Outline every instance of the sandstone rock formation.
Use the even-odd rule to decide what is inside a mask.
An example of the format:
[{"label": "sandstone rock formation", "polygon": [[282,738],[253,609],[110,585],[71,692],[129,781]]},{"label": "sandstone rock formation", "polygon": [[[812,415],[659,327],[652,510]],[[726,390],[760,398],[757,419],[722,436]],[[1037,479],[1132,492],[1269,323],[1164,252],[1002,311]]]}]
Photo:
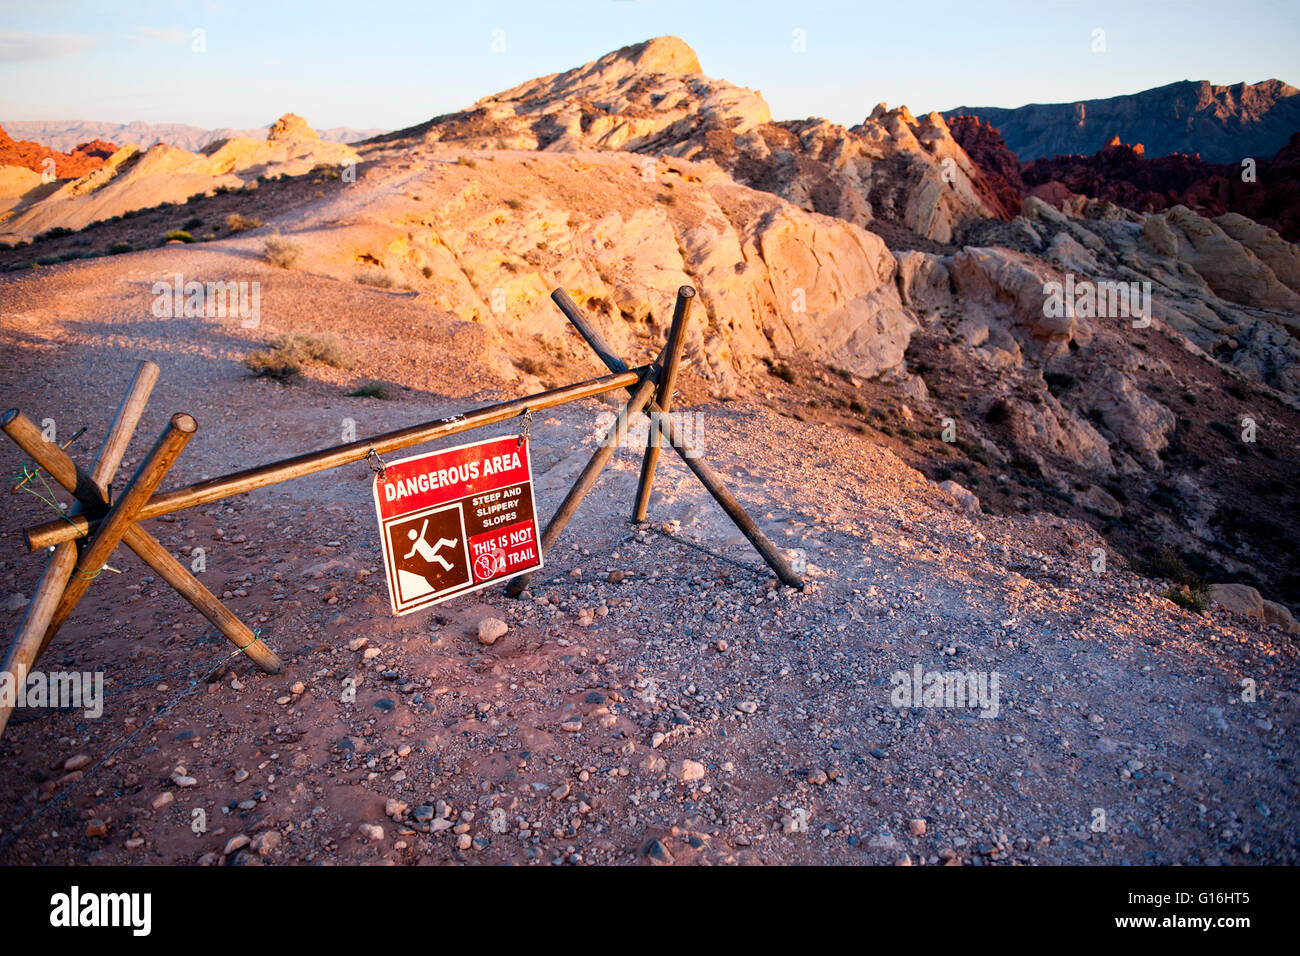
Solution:
[{"label": "sandstone rock formation", "polygon": [[677,37],[662,37],[618,50],[576,69],[535,80],[479,101],[471,108],[392,135],[390,139],[421,134],[427,142],[457,143],[469,148],[502,148],[559,151],[610,149],[699,160],[712,159],[739,182],[774,193],[803,208],[867,226],[878,218],[897,223],[920,237],[949,242],[969,220],[1003,212],[985,205],[979,171],[952,137],[942,117],[934,112],[918,120],[904,107],[891,110],[880,104],[861,125],[849,129],[818,119],[773,123],[769,108],[759,93],[705,76],[693,51]]},{"label": "sandstone rock formation", "polygon": [[[1037,195],[1058,206],[1073,193],[1108,202],[1139,212],[1159,212],[1179,204],[1210,218],[1234,211],[1273,228],[1290,241],[1300,240],[1300,133],[1296,133],[1275,156],[1250,157],[1245,169],[1241,159],[1228,163],[1209,163],[1194,155],[1179,154],[1151,157],[1141,144],[1126,146],[1116,137],[1094,155],[1041,158],[1018,166],[1021,193]],[[989,147],[989,137],[973,117],[953,118],[954,135],[989,179],[1009,181],[1006,156]]]},{"label": "sandstone rock formation", "polygon": [[[67,152],[63,153],[37,142],[13,139],[4,128],[0,128],[0,167],[16,166],[40,173],[48,171],[58,178],[67,178],[81,176],[99,167],[117,148],[111,143],[98,139],[80,142]],[[46,160],[53,160],[52,168]]]},{"label": "sandstone rock formation", "polygon": [[160,143],[142,152],[132,145],[117,150],[98,167],[81,177],[59,183],[52,190],[33,188],[0,206],[0,240],[26,239],[56,228],[79,229],[93,222],[167,202],[183,202],[191,196],[219,189],[238,189],[264,175],[300,175],[319,165],[337,165],[359,162],[359,155],[349,146],[325,142],[298,117],[287,113],[273,128],[265,141],[238,138],[214,142],[198,154]]}]

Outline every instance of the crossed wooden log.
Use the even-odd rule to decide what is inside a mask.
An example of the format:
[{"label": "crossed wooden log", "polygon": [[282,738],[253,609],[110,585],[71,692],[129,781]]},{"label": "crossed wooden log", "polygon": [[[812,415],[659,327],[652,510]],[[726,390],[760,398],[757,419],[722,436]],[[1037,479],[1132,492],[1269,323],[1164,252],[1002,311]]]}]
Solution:
[{"label": "crossed wooden log", "polygon": [[[31,668],[103,568],[118,543],[124,543],[266,672],[276,673],[283,667],[278,657],[153,537],[136,523],[142,506],[148,501],[198,427],[193,416],[175,413],[128,483],[124,492],[110,504],[108,491],[160,372],[156,364],[143,360],[137,370],[88,475],[81,471],[61,448],[45,440],[39,428],[19,410],[9,410],[0,417],[0,428],[59,484],[72,493],[76,501],[73,511],[100,522],[80,548],[70,539],[54,544],[48,565],[0,669],[12,675],[14,688],[24,683]],[[12,707],[0,702],[0,733],[8,722]]]},{"label": "crossed wooden log", "polygon": [[[161,494],[154,493],[198,427],[194,417],[180,412],[172,418],[121,494],[110,499],[110,486],[160,373],[157,364],[141,361],[91,469],[87,475],[24,414],[13,408],[0,417],[0,429],[76,499],[70,513],[24,531],[30,551],[49,548],[50,560],[0,668],[18,688],[119,544],[124,543],[266,673],[278,673],[283,666],[278,656],[138,523],[149,519],[281,482],[514,418],[520,415],[620,389],[630,392],[628,401],[544,530],[540,548],[548,554],[613,455],[631,417],[646,413],[651,421],[632,517],[637,523],[645,519],[662,441],[667,441],[785,584],[802,589],[803,581],[726,487],[725,483],[669,417],[694,289],[685,285],[679,289],[667,343],[654,364],[632,368],[620,359],[565,291],[557,288],[550,296],[610,371],[608,375],[223,476]],[[526,589],[531,574],[511,579],[505,593],[516,598]],[[9,720],[12,705],[0,700],[0,734]]]}]

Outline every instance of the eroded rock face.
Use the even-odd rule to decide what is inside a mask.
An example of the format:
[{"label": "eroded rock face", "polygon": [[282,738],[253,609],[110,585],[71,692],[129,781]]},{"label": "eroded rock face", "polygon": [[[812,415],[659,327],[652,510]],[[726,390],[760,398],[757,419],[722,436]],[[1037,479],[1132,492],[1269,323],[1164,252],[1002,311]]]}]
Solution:
[{"label": "eroded rock face", "polygon": [[[1146,222],[1143,235],[1149,247],[1158,255],[1178,260],[1192,268],[1220,298],[1244,305],[1288,311],[1300,311],[1300,295],[1282,284],[1270,268],[1246,246],[1234,239],[1215,222],[1200,216],[1183,206],[1175,206],[1167,212],[1152,216]],[[1235,221],[1231,224],[1240,232],[1247,232]]]},{"label": "eroded rock face", "polygon": [[742,394],[742,378],[764,359],[802,354],[868,379],[900,369],[917,320],[900,296],[896,259],[879,237],[851,223],[803,210],[772,195],[741,186],[711,165],[672,159],[643,167],[639,156],[623,153],[581,154],[545,151],[531,155],[503,154],[472,167],[439,159],[430,178],[420,185],[421,206],[414,212],[402,193],[361,184],[360,213],[297,234],[321,269],[350,280],[358,268],[382,270],[394,282],[433,297],[439,307],[510,337],[521,335],[562,350],[574,347],[566,322],[548,297],[553,287],[564,286],[622,355],[657,348],[667,330],[677,287],[688,283],[698,290],[694,321],[688,327],[685,355],[716,396]]},{"label": "eroded rock face", "polygon": [[951,241],[970,221],[1007,211],[985,203],[992,191],[936,112],[917,120],[905,107],[891,110],[879,105],[861,125],[850,129],[819,119],[773,123],[768,105],[757,92],[704,76],[694,52],[677,37],[662,37],[618,50],[576,69],[535,80],[479,101],[469,110],[437,118],[416,129],[430,142],[457,142],[469,147],[567,151],[610,149],[714,161],[743,184],[774,193],[802,208],[867,226],[878,217],[895,222],[919,236],[941,242]]},{"label": "eroded rock face", "polygon": [[1021,452],[1041,462],[1043,454],[1055,455],[1098,475],[1110,475],[1114,470],[1109,443],[1095,428],[1081,420],[1049,395],[1035,402],[1007,396],[995,400],[997,416],[1004,420],[1014,443]]},{"label": "eroded rock face", "polygon": [[[1193,154],[1151,155],[1141,144],[1127,145],[1115,138],[1094,155],[1038,158],[1019,167],[1021,195],[1038,195],[1059,206],[1064,198],[1076,194],[1114,203],[1140,213],[1160,212],[1179,204],[1210,218],[1234,211],[1275,229],[1292,242],[1300,238],[1300,133],[1296,134],[1273,156],[1243,154],[1226,163],[1210,163]],[[983,151],[980,136],[969,132],[968,117],[949,119],[958,140],[989,179],[999,179],[1005,158]]]},{"label": "eroded rock face", "polygon": [[[1039,254],[1053,261],[1063,273],[1073,273],[1078,280],[1135,282],[1149,286],[1151,318],[1187,338],[1188,345],[1264,384],[1295,395],[1300,378],[1296,365],[1300,358],[1300,299],[1294,286],[1300,285],[1300,252],[1271,229],[1233,212],[1210,220],[1180,205],[1158,214],[1140,215],[1105,202],[1073,195],[1057,208],[1033,196],[1022,204],[1026,220],[1045,241]],[[1034,255],[1031,244],[1020,245]]]},{"label": "eroded rock face", "polygon": [[59,179],[82,176],[101,166],[118,148],[111,143],[98,139],[78,144],[68,152],[61,152],[36,142],[13,139],[4,129],[0,127],[0,167],[14,166],[40,174],[47,172]]},{"label": "eroded rock face", "polygon": [[1162,467],[1158,453],[1168,445],[1169,436],[1176,424],[1176,418],[1169,408],[1137,389],[1132,379],[1115,369],[1110,369],[1089,382],[1090,403],[1100,414],[1108,430],[1132,452],[1147,469],[1158,470]]},{"label": "eroded rock face", "polygon": [[977,185],[989,208],[1000,211],[1000,217],[1009,220],[1019,213],[1021,200],[1027,189],[1022,178],[1019,159],[1006,145],[998,129],[974,116],[949,116],[946,121],[956,143],[960,145],[983,175]]}]

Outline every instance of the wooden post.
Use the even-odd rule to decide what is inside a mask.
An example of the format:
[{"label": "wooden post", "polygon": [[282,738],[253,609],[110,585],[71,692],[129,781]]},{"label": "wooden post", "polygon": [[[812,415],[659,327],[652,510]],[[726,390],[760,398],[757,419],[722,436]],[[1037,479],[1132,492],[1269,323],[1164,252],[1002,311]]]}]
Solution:
[{"label": "wooden post", "polygon": [[149,360],[140,362],[126,393],[118,409],[92,466],[91,477],[107,502],[109,496],[109,488],[145,408],[154,385],[160,373],[159,366]]},{"label": "wooden post", "polygon": [[[678,289],[674,313],[666,347],[666,356],[657,392],[657,403],[663,415],[670,413],[684,341],[686,326],[695,291],[691,286],[683,286]],[[636,522],[645,521],[661,445],[660,439],[661,431],[655,427],[650,427],[632,518]]]},{"label": "wooden post", "polygon": [[655,420],[669,442],[686,464],[778,576],[783,583],[794,588],[803,589],[804,581],[793,569],[779,549],[770,541],[736,499],[716,472],[699,452],[687,442],[672,422],[665,416],[659,416]]},{"label": "wooden post", "polygon": [[[46,636],[56,608],[77,560],[77,547],[72,541],[64,541],[54,547],[46,569],[33,595],[18,631],[7,651],[0,670],[10,674],[16,688],[25,683],[32,666],[47,646]],[[160,370],[154,362],[142,361],[138,366],[108,433],[96,457],[90,478],[106,501],[108,489],[136,427]],[[13,709],[0,702],[0,735],[4,730]],[[83,508],[79,500],[74,507]],[[104,504],[97,512],[107,510]]]},{"label": "wooden post", "polygon": [[[657,403],[650,403],[645,410],[658,425],[687,465],[783,582],[790,586],[802,589],[804,585],[802,578],[793,570],[780,552],[765,535],[730,492],[721,478],[704,460],[698,449],[694,448],[663,414]],[[611,371],[618,371],[626,367],[605,341],[600,333],[562,288],[552,292],[552,298]]]},{"label": "wooden post", "polygon": [[[649,368],[630,369],[626,366],[617,373],[522,398],[484,407],[465,414],[412,426],[351,443],[240,471],[154,496],[141,510],[138,519],[142,521],[261,488],[266,486],[364,460],[371,449],[384,454],[517,417],[528,410],[536,411],[625,388],[632,390]],[[69,519],[59,519],[26,529],[25,535],[29,549],[34,551],[90,532],[94,524],[84,516],[73,516]]]},{"label": "wooden post", "polygon": [[[595,483],[601,472],[617,450],[621,432],[626,428],[628,420],[638,414],[651,399],[655,388],[654,375],[647,375],[635,388],[631,397],[621,410],[615,422],[602,438],[596,451],[586,465],[544,530],[541,543],[541,555],[548,554],[580,504]],[[506,596],[518,597],[526,588],[532,577],[532,572],[511,579],[506,586]]]},{"label": "wooden post", "polygon": [[[77,558],[77,548],[73,542],[63,542],[55,547],[42,577],[32,597],[18,631],[6,654],[1,670],[11,675],[15,691],[25,683],[33,663],[38,659],[43,640],[58,602],[67,584]],[[0,702],[0,735],[4,730],[12,712],[12,706]]]}]

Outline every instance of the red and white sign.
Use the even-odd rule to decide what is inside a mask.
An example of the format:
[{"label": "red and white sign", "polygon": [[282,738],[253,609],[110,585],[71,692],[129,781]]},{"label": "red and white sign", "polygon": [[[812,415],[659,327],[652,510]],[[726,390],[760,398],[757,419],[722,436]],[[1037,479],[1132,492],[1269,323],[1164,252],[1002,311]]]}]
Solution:
[{"label": "red and white sign", "polygon": [[385,569],[393,613],[402,615],[543,567],[533,490],[528,440],[509,435],[387,463],[383,479],[376,474],[373,485]]}]

